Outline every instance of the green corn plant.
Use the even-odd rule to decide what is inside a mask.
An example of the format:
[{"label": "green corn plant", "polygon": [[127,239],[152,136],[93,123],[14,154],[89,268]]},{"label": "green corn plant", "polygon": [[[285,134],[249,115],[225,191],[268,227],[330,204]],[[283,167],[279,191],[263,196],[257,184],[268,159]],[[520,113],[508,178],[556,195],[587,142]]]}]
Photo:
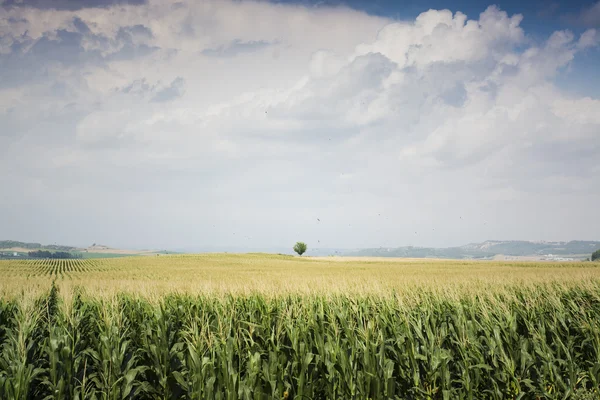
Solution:
[{"label": "green corn plant", "polygon": [[5,341],[7,331],[12,330],[13,326],[14,319],[18,309],[18,304],[14,301],[6,301],[0,297],[0,346],[2,346]]},{"label": "green corn plant", "polygon": [[514,286],[488,294],[454,296],[432,291],[384,295],[204,295],[197,297],[176,293],[151,301],[124,293],[113,299],[100,299],[77,293],[71,302],[64,302],[56,289],[34,302],[0,300],[0,399],[80,399],[343,399],[575,399],[599,395],[600,366],[600,284],[578,288],[555,285]]},{"label": "green corn plant", "polygon": [[48,366],[44,374],[44,379],[42,383],[47,389],[47,399],[74,399],[87,398],[89,394],[86,389],[86,377],[87,371],[85,353],[87,343],[84,333],[88,330],[85,324],[87,313],[87,302],[82,302],[80,296],[76,295],[70,307],[63,306],[63,311],[57,314],[54,322],[49,328],[49,335],[43,347],[48,359]]},{"label": "green corn plant", "polygon": [[[143,326],[142,339],[143,358],[148,362],[146,375],[153,375],[152,392],[155,398],[162,399],[181,398],[182,390],[173,374],[180,369],[181,360],[185,358],[184,353],[185,344],[180,337],[180,327],[183,316],[181,312],[182,308],[178,307],[177,299],[168,298],[165,303],[161,303],[148,317]],[[174,303],[172,307],[168,307],[170,302]]]},{"label": "green corn plant", "polygon": [[210,320],[208,315],[204,312],[192,313],[190,309],[190,313],[186,316],[182,336],[185,347],[185,353],[182,361],[183,367],[180,371],[174,371],[173,375],[186,394],[187,399],[193,399],[214,398],[215,394],[215,386],[216,377],[214,360],[211,353],[212,343],[214,339],[211,334],[209,328]]},{"label": "green corn plant", "polygon": [[44,371],[43,369],[35,366],[36,356],[36,349],[38,345],[35,341],[35,333],[38,321],[40,317],[38,309],[32,304],[23,302],[16,310],[10,322],[11,327],[5,330],[4,337],[0,353],[0,398],[6,399],[23,400],[28,399],[31,392],[36,390],[33,384]]},{"label": "green corn plant", "polygon": [[141,350],[130,347],[129,328],[128,323],[122,311],[115,302],[102,304],[97,322],[98,336],[90,343],[90,347],[85,351],[90,361],[86,366],[92,371],[88,376],[98,393],[98,398],[102,400],[112,400],[134,398],[136,390],[140,385],[137,379],[138,375],[146,370],[146,366],[136,365]]}]

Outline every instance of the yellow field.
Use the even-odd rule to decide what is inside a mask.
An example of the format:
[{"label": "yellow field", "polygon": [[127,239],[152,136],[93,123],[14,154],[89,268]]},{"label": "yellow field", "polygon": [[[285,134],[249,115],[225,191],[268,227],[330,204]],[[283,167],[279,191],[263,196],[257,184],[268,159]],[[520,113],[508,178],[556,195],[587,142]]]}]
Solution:
[{"label": "yellow field", "polygon": [[[83,260],[56,260],[0,261],[0,295],[5,298],[25,293],[37,294],[47,290],[54,278],[60,288],[84,287],[88,293],[108,295],[123,291],[151,296],[172,292],[188,293],[245,294],[257,292],[270,295],[291,293],[318,294],[364,294],[407,293],[419,288],[450,293],[458,291],[481,292],[504,286],[549,283],[578,286],[600,282],[600,264],[576,262],[571,263],[462,261],[451,260],[353,259],[348,260],[257,254],[204,254]],[[60,290],[65,293],[71,290]]]}]

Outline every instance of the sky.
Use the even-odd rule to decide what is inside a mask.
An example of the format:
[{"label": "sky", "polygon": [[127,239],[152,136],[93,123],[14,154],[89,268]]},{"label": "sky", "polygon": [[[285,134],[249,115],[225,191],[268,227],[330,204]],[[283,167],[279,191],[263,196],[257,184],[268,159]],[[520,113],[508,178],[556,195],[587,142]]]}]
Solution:
[{"label": "sky", "polygon": [[270,248],[290,247],[300,239],[313,248],[351,248],[413,246],[447,247],[488,240],[600,240],[600,2],[533,2],[342,0],[317,1],[163,0],[0,0],[0,239],[85,246],[95,243],[118,247],[168,249],[201,247]]}]

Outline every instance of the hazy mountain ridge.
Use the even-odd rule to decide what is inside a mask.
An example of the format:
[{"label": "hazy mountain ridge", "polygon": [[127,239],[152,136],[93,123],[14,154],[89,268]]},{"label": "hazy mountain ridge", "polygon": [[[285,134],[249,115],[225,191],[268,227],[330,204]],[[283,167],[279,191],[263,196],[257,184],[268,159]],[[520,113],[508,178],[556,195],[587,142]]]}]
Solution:
[{"label": "hazy mountain ridge", "polygon": [[460,247],[437,248],[406,246],[394,248],[377,248],[363,249],[343,254],[353,256],[411,257],[416,258],[428,257],[435,258],[491,258],[498,255],[515,256],[567,256],[584,258],[589,256],[594,251],[600,248],[600,241],[579,241],[559,242],[527,241],[504,241],[490,240],[479,243],[471,243]]},{"label": "hazy mountain ridge", "polygon": [[497,254],[515,255],[515,256],[556,254],[557,255],[574,255],[587,254],[592,252],[600,247],[600,241],[579,241],[562,242],[526,241],[486,241],[482,243],[473,243],[460,247],[465,250],[477,250],[485,252],[493,252]]}]

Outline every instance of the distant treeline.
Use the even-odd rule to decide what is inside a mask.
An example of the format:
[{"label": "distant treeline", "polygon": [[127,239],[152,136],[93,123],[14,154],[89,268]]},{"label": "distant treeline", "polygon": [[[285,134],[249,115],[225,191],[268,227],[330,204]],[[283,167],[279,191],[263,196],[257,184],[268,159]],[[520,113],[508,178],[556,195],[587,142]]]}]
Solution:
[{"label": "distant treeline", "polygon": [[82,255],[78,254],[75,254],[67,252],[53,252],[40,250],[36,251],[28,252],[28,256],[32,258],[39,258],[62,259],[69,259],[82,258]]}]

